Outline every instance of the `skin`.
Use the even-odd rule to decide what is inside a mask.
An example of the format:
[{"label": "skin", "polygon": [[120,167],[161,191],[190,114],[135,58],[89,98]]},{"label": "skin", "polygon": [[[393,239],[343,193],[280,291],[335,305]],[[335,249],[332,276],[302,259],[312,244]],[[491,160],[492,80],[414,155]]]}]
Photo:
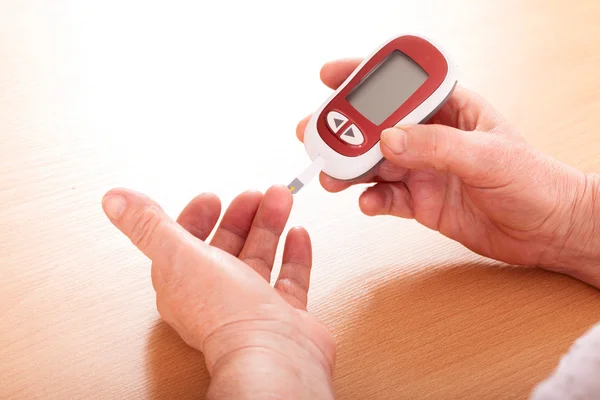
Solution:
[{"label": "skin", "polygon": [[335,359],[335,343],[331,334],[317,319],[306,312],[306,306],[312,260],[310,237],[303,228],[294,228],[287,234],[280,273],[272,287],[269,282],[277,247],[292,207],[292,196],[286,187],[276,186],[269,189],[264,195],[258,192],[246,192],[237,197],[228,208],[210,243],[205,241],[213,230],[219,218],[221,207],[218,197],[211,194],[200,195],[190,202],[176,221],[171,220],[156,203],[144,195],[125,189],[113,189],[103,198],[103,208],[109,218],[152,262],[152,281],[156,294],[158,310],[163,320],[172,326],[187,344],[204,353],[207,367],[212,379],[206,398],[266,399],[295,398],[333,399],[332,376]]},{"label": "skin", "polygon": [[[310,238],[303,228],[291,229],[285,241],[281,271],[273,286],[269,284],[276,250],[292,207],[292,197],[286,187],[274,186],[265,193],[247,192],[236,198],[226,211],[209,244],[206,239],[214,229],[221,213],[220,200],[213,194],[203,194],[192,200],[175,222],[156,203],[144,195],[125,189],[113,189],[103,198],[103,208],[109,218],[152,262],[152,280],[161,317],[192,347],[204,353],[211,381],[207,397],[211,399],[334,399],[332,377],[335,360],[335,343],[331,334],[321,322],[306,312],[312,258]],[[599,178],[584,174],[537,152],[499,115],[480,96],[458,87],[448,102],[427,125],[394,128],[382,133],[381,149],[386,160],[359,181],[341,182],[321,173],[322,186],[333,193],[355,184],[371,184],[359,198],[359,207],[366,215],[390,215],[415,219],[424,225],[458,241],[479,254],[513,264],[534,265],[571,275],[600,288],[598,228],[595,218],[598,208]],[[322,81],[334,90],[356,67],[361,60],[342,60],[324,65],[321,74]],[[301,141],[308,117],[298,125],[297,135]]]}]

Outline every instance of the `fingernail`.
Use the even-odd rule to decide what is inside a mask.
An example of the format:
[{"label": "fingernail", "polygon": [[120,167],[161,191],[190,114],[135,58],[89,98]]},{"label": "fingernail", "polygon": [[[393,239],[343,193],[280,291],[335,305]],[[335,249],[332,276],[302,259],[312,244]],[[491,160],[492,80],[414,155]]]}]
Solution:
[{"label": "fingernail", "polygon": [[395,127],[394,128],[390,128],[383,131],[381,137],[381,141],[394,153],[398,154],[402,153],[406,151],[407,145],[407,133],[403,130],[399,128]]},{"label": "fingernail", "polygon": [[112,220],[118,220],[122,215],[127,205],[127,200],[121,195],[114,194],[110,194],[105,196],[102,202],[103,208],[107,216]]}]

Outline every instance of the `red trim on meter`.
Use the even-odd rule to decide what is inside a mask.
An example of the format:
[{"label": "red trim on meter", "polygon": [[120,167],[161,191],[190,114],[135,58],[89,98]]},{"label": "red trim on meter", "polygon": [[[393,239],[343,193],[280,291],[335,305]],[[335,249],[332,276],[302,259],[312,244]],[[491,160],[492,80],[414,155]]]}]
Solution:
[{"label": "red trim on meter", "polygon": [[[326,144],[342,155],[352,157],[362,155],[372,148],[380,139],[381,132],[385,129],[394,126],[434,93],[448,75],[448,65],[446,59],[438,49],[426,40],[413,36],[402,36],[388,43],[375,54],[340,92],[332,99],[319,116],[317,123],[317,131]],[[408,100],[380,125],[375,125],[350,105],[346,98],[349,94],[363,79],[371,71],[387,58],[390,54],[396,50],[403,53],[414,61],[429,75],[427,79]],[[365,141],[359,145],[350,145],[338,137],[353,123],[362,133]],[[335,134],[327,126],[327,114],[332,111],[337,111],[349,119]]]}]

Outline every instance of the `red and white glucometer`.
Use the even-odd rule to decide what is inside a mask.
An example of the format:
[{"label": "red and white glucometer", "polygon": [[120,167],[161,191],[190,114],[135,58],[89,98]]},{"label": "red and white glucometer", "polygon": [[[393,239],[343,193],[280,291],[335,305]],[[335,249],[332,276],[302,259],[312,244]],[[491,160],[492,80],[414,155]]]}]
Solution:
[{"label": "red and white glucometer", "polygon": [[341,180],[351,180],[363,175],[383,159],[379,144],[381,132],[387,128],[402,124],[416,124],[426,122],[446,101],[451,94],[457,82],[455,67],[441,49],[423,37],[411,34],[396,37],[386,42],[371,55],[367,57],[311,118],[305,131],[305,148],[312,161],[322,160],[322,170],[328,175]]}]

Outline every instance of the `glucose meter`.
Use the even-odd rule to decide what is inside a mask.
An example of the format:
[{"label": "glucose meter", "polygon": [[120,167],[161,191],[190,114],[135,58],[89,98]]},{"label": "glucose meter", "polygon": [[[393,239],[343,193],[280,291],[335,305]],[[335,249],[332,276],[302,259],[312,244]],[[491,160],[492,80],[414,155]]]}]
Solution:
[{"label": "glucose meter", "polygon": [[424,123],[438,111],[450,96],[457,82],[455,67],[442,49],[423,37],[411,34],[398,36],[386,42],[366,58],[318,110],[312,116],[306,128],[304,138],[305,149],[314,163],[288,186],[294,194],[306,183],[307,179],[321,170],[331,177],[343,180],[350,180],[360,177],[380,162],[383,157],[379,145],[381,131],[397,125]]}]

